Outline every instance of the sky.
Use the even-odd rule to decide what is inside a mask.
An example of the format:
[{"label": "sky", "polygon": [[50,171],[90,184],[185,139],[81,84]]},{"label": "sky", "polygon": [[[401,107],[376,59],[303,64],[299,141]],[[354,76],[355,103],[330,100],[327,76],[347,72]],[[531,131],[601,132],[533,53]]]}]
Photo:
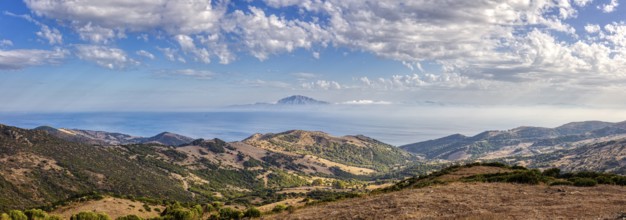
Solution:
[{"label": "sky", "polygon": [[483,106],[510,105],[538,106],[543,105],[603,107],[621,108],[625,106],[626,85],[626,7],[618,0],[486,0],[482,1],[448,0],[435,1],[427,0],[215,0],[0,0],[0,111],[173,111],[200,110],[223,106],[260,102],[272,102],[289,95],[300,94],[335,103],[364,103],[409,104],[434,103]]}]

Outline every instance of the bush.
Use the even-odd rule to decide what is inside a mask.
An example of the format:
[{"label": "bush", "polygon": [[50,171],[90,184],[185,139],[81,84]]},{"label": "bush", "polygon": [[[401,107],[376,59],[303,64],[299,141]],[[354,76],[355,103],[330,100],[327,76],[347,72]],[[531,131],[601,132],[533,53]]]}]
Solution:
[{"label": "bush", "polygon": [[11,219],[14,220],[28,220],[28,218],[22,211],[16,210],[10,210],[8,214]]},{"label": "bush", "polygon": [[589,178],[574,178],[573,180],[574,186],[583,187],[590,187],[595,186],[597,185],[597,181],[593,179]]},{"label": "bush", "polygon": [[234,209],[228,208],[230,207],[226,207],[219,210],[219,219],[229,220],[232,219],[241,219],[244,215],[241,211]]},{"label": "bush", "polygon": [[614,183],[614,184],[624,186],[626,186],[626,176],[618,176],[616,175],[611,178]]},{"label": "bush", "polygon": [[116,218],[116,220],[143,220],[143,219],[135,215],[126,215],[128,216],[124,216]]},{"label": "bush", "polygon": [[89,212],[81,212],[77,214],[71,216],[70,220],[111,220],[109,216],[105,214],[101,213]]},{"label": "bush", "polygon": [[547,176],[557,178],[559,177],[560,173],[561,172],[559,168],[552,168],[544,170],[542,174],[545,176]]},{"label": "bush", "polygon": [[38,209],[29,209],[31,210],[27,210],[23,213],[28,217],[29,220],[45,220],[48,218],[48,214],[42,210]]},{"label": "bush", "polygon": [[275,206],[272,210],[272,212],[277,213],[279,213],[285,210],[286,210],[287,207],[285,205],[279,204]]},{"label": "bush", "polygon": [[5,213],[1,213],[0,216],[0,220],[11,220],[10,216],[9,215]]},{"label": "bush", "polygon": [[245,211],[244,216],[245,217],[252,218],[256,218],[261,217],[261,211],[254,207],[251,207]]}]

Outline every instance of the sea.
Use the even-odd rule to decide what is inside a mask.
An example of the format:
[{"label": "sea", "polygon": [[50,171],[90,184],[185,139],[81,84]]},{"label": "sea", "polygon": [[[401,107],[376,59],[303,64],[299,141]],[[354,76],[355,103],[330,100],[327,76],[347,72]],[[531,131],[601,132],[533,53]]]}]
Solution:
[{"label": "sea", "polygon": [[147,137],[166,131],[197,138],[218,138],[228,141],[236,141],[244,139],[255,133],[277,133],[295,129],[302,130],[321,131],[337,136],[362,134],[396,146],[438,138],[457,133],[472,136],[487,130],[506,130],[521,126],[555,127],[569,122],[595,120],[617,122],[626,120],[626,111],[621,109],[557,106],[442,106],[438,105],[426,106],[370,105],[343,105],[339,106],[306,106],[286,107],[282,106],[217,108],[198,111],[156,112],[152,111],[132,112],[0,112],[0,124],[30,129],[43,125],[61,128],[107,131]]}]

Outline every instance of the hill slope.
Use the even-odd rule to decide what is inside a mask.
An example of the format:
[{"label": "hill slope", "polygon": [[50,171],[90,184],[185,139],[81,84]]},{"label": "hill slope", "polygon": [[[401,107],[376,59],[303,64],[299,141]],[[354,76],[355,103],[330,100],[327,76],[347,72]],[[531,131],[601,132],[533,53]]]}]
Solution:
[{"label": "hill slope", "polygon": [[66,141],[50,135],[46,132],[37,130],[26,130],[8,126],[0,125],[0,194],[4,195],[0,201],[0,210],[46,205],[56,201],[67,199],[72,196],[97,191],[128,195],[143,196],[148,196],[156,198],[166,198],[184,201],[190,201],[192,195],[184,190],[180,182],[170,177],[170,172],[155,165],[128,158],[116,152],[115,148],[103,148]]},{"label": "hill slope", "polygon": [[276,134],[256,134],[244,140],[244,143],[271,151],[280,152],[289,152],[304,155],[314,155],[335,162],[348,165],[373,169],[380,171],[386,171],[394,167],[402,166],[415,159],[412,155],[402,150],[371,138],[360,135],[352,136],[335,137],[323,132],[315,131],[294,130]]},{"label": "hill slope", "polygon": [[416,154],[425,156],[428,159],[461,160],[470,159],[489,159],[513,156],[527,156],[545,153],[563,149],[567,149],[575,147],[581,142],[587,140],[601,139],[605,140],[626,137],[626,127],[623,123],[614,123],[595,121],[589,121],[585,122],[576,122],[570,123],[554,128],[528,127],[519,127],[514,129],[503,131],[486,131],[471,137],[467,137],[459,134],[445,137],[438,139],[415,143],[402,146],[400,148]]},{"label": "hill slope", "polygon": [[188,143],[195,139],[181,135],[168,132],[163,132],[152,137],[138,137],[120,133],[101,131],[84,130],[78,129],[55,128],[47,126],[41,126],[34,129],[35,130],[40,130],[45,131],[54,136],[65,140],[75,142],[96,145],[116,145],[131,144],[152,143],[172,146],[176,146]]}]

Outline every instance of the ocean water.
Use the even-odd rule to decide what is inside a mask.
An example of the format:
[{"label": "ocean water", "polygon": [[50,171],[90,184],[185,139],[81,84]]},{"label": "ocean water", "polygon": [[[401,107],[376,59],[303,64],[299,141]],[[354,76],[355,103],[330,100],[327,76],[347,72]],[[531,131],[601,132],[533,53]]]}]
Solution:
[{"label": "ocean water", "polygon": [[224,108],[198,112],[83,112],[61,113],[7,112],[0,113],[0,123],[23,128],[33,128],[43,125],[54,127],[109,131],[139,136],[152,136],[164,131],[172,132],[196,138],[218,138],[228,141],[241,140],[255,133],[276,133],[294,129],[322,131],[338,136],[361,134],[395,145],[402,145],[441,137],[457,133],[468,135],[474,135],[486,130],[504,130],[522,126],[532,126],[555,127],[568,122],[576,121],[599,120],[616,122],[626,120],[626,111],[619,109],[602,109],[559,107],[512,107],[440,106],[326,106],[320,107]]}]

